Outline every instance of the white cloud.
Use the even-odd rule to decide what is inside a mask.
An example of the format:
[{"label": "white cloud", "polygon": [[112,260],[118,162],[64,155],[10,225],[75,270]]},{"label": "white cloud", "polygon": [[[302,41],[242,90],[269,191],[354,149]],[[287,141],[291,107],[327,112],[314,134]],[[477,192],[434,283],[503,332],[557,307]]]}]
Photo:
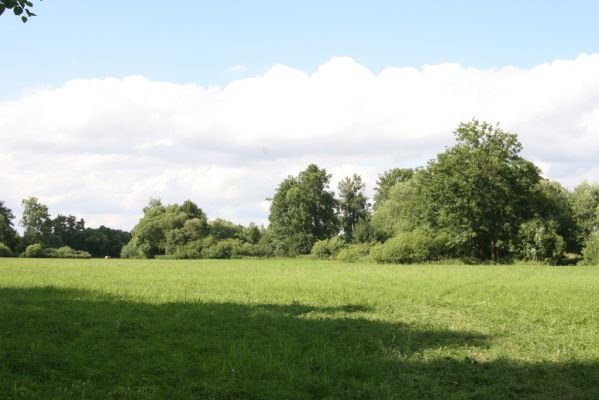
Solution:
[{"label": "white cloud", "polygon": [[559,60],[529,69],[505,68],[480,70],[452,64],[428,65],[420,69],[391,67],[376,74],[349,58],[334,57],[311,74],[283,65],[275,65],[263,75],[237,80],[223,88],[150,81],[141,76],[70,81],[60,88],[39,88],[16,100],[0,102],[0,198],[18,212],[20,199],[34,194],[47,204],[53,213],[73,213],[86,218],[92,224],[104,223],[125,228],[132,228],[149,197],[160,197],[166,202],[178,202],[191,197],[212,217],[222,217],[243,223],[254,221],[265,224],[267,217],[266,197],[270,197],[281,179],[314,161],[334,174],[334,181],[358,171],[372,190],[377,174],[393,166],[420,166],[453,141],[452,131],[458,123],[474,117],[503,124],[504,129],[518,133],[525,147],[525,156],[537,162],[547,176],[571,187],[582,179],[599,180],[599,72],[599,55],[581,55],[574,60]]}]

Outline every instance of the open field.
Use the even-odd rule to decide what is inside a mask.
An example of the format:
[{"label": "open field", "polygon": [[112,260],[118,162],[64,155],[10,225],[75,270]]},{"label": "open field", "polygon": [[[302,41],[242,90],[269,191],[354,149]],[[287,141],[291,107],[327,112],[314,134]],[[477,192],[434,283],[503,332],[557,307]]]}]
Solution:
[{"label": "open field", "polygon": [[0,259],[0,399],[379,399],[472,398],[599,399],[599,268],[585,267],[499,266],[389,266],[296,260],[165,261],[159,260],[56,260]]}]

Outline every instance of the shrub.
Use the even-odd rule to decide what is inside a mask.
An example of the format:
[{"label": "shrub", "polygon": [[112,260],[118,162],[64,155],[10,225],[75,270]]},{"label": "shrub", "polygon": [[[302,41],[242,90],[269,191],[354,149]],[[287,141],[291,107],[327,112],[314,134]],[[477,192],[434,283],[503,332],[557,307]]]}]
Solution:
[{"label": "shrub", "polygon": [[91,258],[91,254],[85,251],[71,249],[69,246],[64,246],[57,249],[47,249],[46,253],[48,257],[63,258],[71,258],[84,259]]},{"label": "shrub", "polygon": [[40,244],[32,244],[28,246],[27,246],[24,253],[24,257],[31,258],[41,258],[46,257],[46,253],[42,245]]},{"label": "shrub", "polygon": [[133,238],[131,241],[122,247],[120,255],[121,258],[132,258],[130,259],[142,258],[142,257],[134,243]]},{"label": "shrub", "polygon": [[447,255],[448,249],[448,237],[444,234],[434,235],[422,230],[418,230],[411,232],[403,232],[388,240],[384,243],[373,247],[370,253],[372,260],[381,263],[398,263],[402,264],[424,262],[437,260]]},{"label": "shrub", "polygon": [[239,258],[238,253],[238,249],[241,247],[242,243],[239,239],[225,239],[203,249],[201,253],[202,258],[218,259],[222,259]]},{"label": "shrub", "polygon": [[337,260],[345,262],[355,262],[361,259],[367,258],[369,254],[371,246],[367,243],[359,243],[350,245],[340,250],[336,257]]},{"label": "shrub", "polygon": [[599,265],[599,232],[595,232],[590,235],[587,239],[584,246],[583,251],[583,257],[582,264],[591,265]]},{"label": "shrub", "polygon": [[556,232],[557,224],[553,221],[546,221],[539,219],[534,219],[523,223],[520,227],[518,236],[517,251],[519,255],[525,260],[555,265],[563,258],[566,247],[564,239]]},{"label": "shrub", "polygon": [[328,259],[335,258],[341,249],[343,249],[346,245],[341,237],[337,236],[331,238],[315,242],[312,248],[311,253],[314,257],[322,259]]},{"label": "shrub", "polygon": [[4,244],[5,243],[0,242],[0,257],[12,257],[13,255],[13,253],[9,247]]}]

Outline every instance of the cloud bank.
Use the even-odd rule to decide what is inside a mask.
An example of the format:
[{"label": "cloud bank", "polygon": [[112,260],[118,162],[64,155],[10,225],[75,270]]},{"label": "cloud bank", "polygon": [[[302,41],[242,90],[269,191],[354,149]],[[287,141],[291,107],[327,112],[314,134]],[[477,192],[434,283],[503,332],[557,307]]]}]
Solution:
[{"label": "cloud bank", "polygon": [[310,74],[284,65],[275,65],[262,75],[234,81],[224,88],[150,81],[140,76],[69,81],[63,87],[39,89],[13,101],[0,101],[0,198],[17,212],[21,198],[34,195],[48,205],[52,213],[72,213],[85,217],[89,225],[105,224],[130,230],[150,197],[158,197],[167,202],[196,201],[212,218],[223,217],[241,223],[267,221],[269,198],[282,178],[314,162],[332,172],[336,181],[354,172],[363,175],[371,191],[378,173],[394,166],[419,166],[453,143],[453,131],[460,122],[476,118],[500,123],[504,129],[518,133],[525,149],[524,155],[538,164],[547,176],[571,187],[583,179],[599,181],[599,55],[582,55],[574,60],[560,60],[526,69],[508,68],[483,69],[465,68],[455,64],[426,65],[419,69],[390,67],[376,74],[350,58],[334,57]]}]

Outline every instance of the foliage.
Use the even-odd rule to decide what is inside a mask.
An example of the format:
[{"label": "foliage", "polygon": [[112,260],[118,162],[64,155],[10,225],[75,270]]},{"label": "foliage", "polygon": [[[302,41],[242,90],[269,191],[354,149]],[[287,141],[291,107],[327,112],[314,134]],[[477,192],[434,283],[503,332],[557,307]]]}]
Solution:
[{"label": "foliage", "polygon": [[585,181],[576,187],[572,196],[572,207],[576,222],[579,227],[579,242],[583,244],[592,232],[596,232],[599,228],[599,184],[590,184]]},{"label": "foliage", "polygon": [[383,174],[379,175],[375,188],[375,193],[373,198],[374,202],[374,209],[377,209],[387,201],[391,190],[396,184],[410,180],[413,176],[415,171],[409,168],[394,168],[384,172]]},{"label": "foliage", "polygon": [[73,258],[82,259],[91,258],[91,254],[85,251],[77,250],[75,250],[68,246],[63,246],[57,249],[56,250],[56,257],[59,258]]},{"label": "foliage", "polygon": [[13,253],[11,249],[7,246],[4,243],[0,242],[0,257],[12,257],[13,255]]},{"label": "foliage", "polygon": [[333,193],[329,190],[330,175],[312,163],[296,177],[291,176],[283,180],[277,189],[272,201],[269,218],[271,225],[271,236],[276,254],[292,256],[299,254],[308,254],[315,241],[325,239],[334,235],[338,232],[337,203]]},{"label": "foliage", "polygon": [[461,123],[455,133],[457,144],[437,156],[419,176],[419,199],[424,206],[422,219],[435,230],[447,232],[453,245],[463,252],[462,256],[496,260],[502,256],[501,252],[507,250],[505,244],[516,235],[520,224],[528,217],[531,208],[532,190],[540,179],[538,167],[519,156],[522,147],[515,134],[508,133],[496,126],[474,120],[468,123]]},{"label": "foliage", "polygon": [[375,240],[371,220],[371,215],[366,218],[362,218],[358,220],[353,229],[352,236],[352,243],[370,243]]},{"label": "foliage", "polygon": [[371,245],[368,243],[355,243],[347,246],[341,249],[336,256],[336,259],[339,261],[351,263],[361,260],[367,260],[369,256]]},{"label": "foliage", "polygon": [[159,199],[151,199],[147,207],[143,209],[144,215],[133,229],[131,240],[126,249],[121,252],[121,256],[140,256],[146,258],[153,258],[158,255],[162,255],[174,253],[177,246],[184,245],[190,241],[197,240],[206,236],[209,230],[206,215],[199,207],[187,199],[182,205],[174,204],[164,207]]},{"label": "foliage", "polygon": [[131,238],[131,233],[117,229],[113,229],[102,225],[97,228],[86,228],[81,235],[83,238],[83,242],[80,247],[71,246],[90,253],[94,257],[102,257],[106,256],[115,257],[119,257],[121,250],[125,244],[129,242]]},{"label": "foliage", "polygon": [[30,17],[36,16],[36,14],[32,12],[30,8],[33,7],[33,3],[28,0],[0,0],[0,15],[2,15],[6,9],[12,10],[13,14],[20,17],[23,23],[27,22]]},{"label": "foliage", "polygon": [[32,197],[22,200],[23,212],[21,221],[21,225],[24,229],[23,239],[25,244],[32,244],[39,243],[45,245],[50,245],[52,241],[52,221],[46,205],[40,203],[36,197]]},{"label": "foliage", "polygon": [[376,209],[372,217],[372,235],[375,240],[383,242],[401,232],[409,232],[426,226],[426,221],[421,217],[424,213],[423,208],[427,203],[422,197],[420,193],[422,188],[420,176],[424,173],[419,170],[414,178],[404,182],[397,183],[389,192],[387,201]]},{"label": "foliage", "polygon": [[340,224],[343,236],[346,242],[350,243],[354,241],[354,231],[357,225],[361,221],[366,221],[369,217],[369,206],[368,199],[364,191],[366,187],[359,175],[355,174],[353,176],[342,179],[338,185],[339,197],[338,204]]},{"label": "foliage", "polygon": [[79,250],[75,250],[67,246],[63,246],[57,249],[53,248],[45,247],[41,244],[37,243],[38,244],[32,244],[27,247],[22,255],[23,257],[30,258],[67,258],[82,259],[91,258],[91,254],[87,252]]},{"label": "foliage", "polygon": [[520,257],[525,260],[540,262],[552,265],[556,264],[564,257],[564,253],[566,249],[566,244],[563,238],[557,233],[558,223],[554,221],[536,218],[522,224],[519,231],[518,238],[518,252]]},{"label": "foliage", "polygon": [[576,253],[580,252],[582,244],[580,240],[580,229],[572,205],[574,195],[558,183],[550,181],[546,179],[542,179],[534,188],[533,193],[535,200],[533,214],[541,222],[546,225],[551,225],[556,234],[560,236],[563,240],[565,245],[565,251]]},{"label": "foliage", "polygon": [[343,249],[346,245],[342,238],[338,236],[336,236],[326,239],[315,242],[311,250],[311,254],[316,258],[323,259],[334,259],[337,255],[341,249]]},{"label": "foliage", "polygon": [[583,256],[582,264],[591,265],[599,265],[599,232],[594,232],[590,234],[586,241],[582,252]]},{"label": "foliage", "polygon": [[13,221],[15,217],[11,209],[6,206],[4,202],[0,200],[0,242],[3,243],[12,250],[16,250],[18,242],[19,242],[17,233],[13,226]]},{"label": "foliage", "polygon": [[46,253],[44,248],[41,244],[37,243],[36,244],[32,244],[27,246],[23,255],[24,257],[31,258],[41,258],[46,257]]},{"label": "foliage", "polygon": [[402,232],[382,244],[377,245],[373,247],[370,254],[373,261],[380,263],[396,263],[400,264],[417,263],[439,259],[445,257],[448,253],[449,244],[447,235],[443,234],[433,236],[428,232],[421,230],[417,230],[410,232]]}]

